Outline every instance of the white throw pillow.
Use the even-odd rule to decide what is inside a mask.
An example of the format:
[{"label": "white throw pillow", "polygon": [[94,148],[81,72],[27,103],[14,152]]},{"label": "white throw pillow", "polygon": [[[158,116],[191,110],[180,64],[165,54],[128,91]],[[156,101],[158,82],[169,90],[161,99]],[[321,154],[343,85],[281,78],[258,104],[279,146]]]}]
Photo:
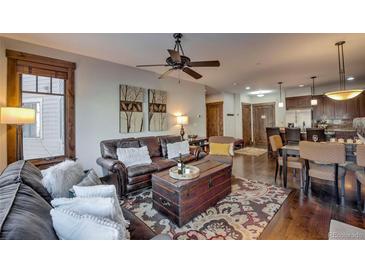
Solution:
[{"label": "white throw pillow", "polygon": [[125,220],[123,213],[120,206],[118,196],[117,198],[116,190],[114,185],[108,185],[86,186],[76,186],[76,184],[73,188],[75,192],[76,197],[84,198],[97,197],[108,198],[113,198],[115,201],[114,206],[115,204],[115,212],[117,213],[116,218],[117,222],[124,224],[126,228],[127,227],[129,226],[129,222]]},{"label": "white throw pillow", "polygon": [[57,209],[52,209],[50,213],[52,217],[53,226],[56,233],[60,240],[118,240],[123,239],[122,235],[123,235],[121,226],[117,223],[105,218],[100,218],[90,215],[80,215],[75,212],[67,210],[56,208]]},{"label": "white throw pillow", "polygon": [[90,169],[81,181],[81,182],[78,183],[77,186],[90,186],[101,185],[102,183],[94,169]]},{"label": "white throw pillow", "polygon": [[152,163],[147,146],[142,146],[144,147],[136,148],[117,148],[117,152],[118,160],[120,161],[127,167],[134,165],[141,164],[150,164]]},{"label": "white throw pillow", "polygon": [[58,208],[72,211],[80,215],[90,215],[98,217],[105,218],[109,219],[121,225],[121,237],[124,239],[130,239],[129,233],[127,229],[125,221],[120,219],[118,208],[120,208],[119,204],[115,204],[116,202],[114,198],[103,198],[99,197],[83,198],[77,197],[75,198],[60,198],[52,200],[51,203],[54,208]]},{"label": "white throw pillow", "polygon": [[167,149],[168,159],[172,159],[178,157],[179,157],[180,152],[183,155],[189,154],[190,153],[188,141],[181,141],[183,142],[168,143],[167,145]]},{"label": "white throw pillow", "polygon": [[73,186],[79,183],[85,175],[82,167],[79,163],[70,160],[66,160],[66,161],[51,167],[43,171],[42,174],[43,176],[42,183],[51,195],[53,198],[68,197],[69,195],[69,189]]}]

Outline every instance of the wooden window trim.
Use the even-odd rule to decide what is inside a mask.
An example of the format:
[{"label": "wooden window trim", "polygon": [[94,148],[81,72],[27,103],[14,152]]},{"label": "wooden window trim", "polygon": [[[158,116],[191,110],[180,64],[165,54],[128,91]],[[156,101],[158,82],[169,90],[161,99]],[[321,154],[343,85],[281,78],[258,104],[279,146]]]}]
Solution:
[{"label": "wooden window trim", "polygon": [[[40,168],[44,168],[62,161],[66,158],[75,159],[75,93],[74,74],[76,67],[75,63],[57,59],[6,49],[7,65],[7,106],[12,107],[20,107],[22,102],[21,98],[20,81],[20,75],[26,73],[33,68],[38,71],[43,71],[52,75],[61,75],[66,79],[65,96],[65,155],[48,159],[35,159],[30,161]],[[7,158],[8,164],[16,161],[16,127],[12,125],[7,125]]]}]

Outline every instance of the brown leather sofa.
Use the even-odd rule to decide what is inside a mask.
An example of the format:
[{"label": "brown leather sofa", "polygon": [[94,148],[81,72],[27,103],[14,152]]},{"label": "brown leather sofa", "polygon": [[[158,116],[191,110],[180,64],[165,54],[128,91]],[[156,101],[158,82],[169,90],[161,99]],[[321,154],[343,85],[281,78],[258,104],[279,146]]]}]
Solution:
[{"label": "brown leather sofa", "polygon": [[[8,240],[12,239],[17,240],[59,240],[53,228],[50,212],[52,208],[50,202],[52,198],[43,186],[41,182],[42,177],[41,173],[35,166],[28,162],[24,161],[18,161],[8,166],[0,176],[0,240]],[[122,208],[124,216],[130,223],[129,229],[131,239],[141,239],[145,240],[150,239],[162,240],[171,239],[165,234],[158,235],[152,230],[128,209]],[[118,185],[117,179],[117,175],[114,174],[100,178],[104,184],[109,184]]]},{"label": "brown leather sofa", "polygon": [[[167,159],[167,144],[170,143],[180,142],[182,140],[180,136],[148,136],[150,137],[131,138],[108,140],[103,141],[100,143],[101,157],[97,159],[97,163],[102,167],[104,175],[114,173],[118,174],[120,185],[117,189],[121,196],[124,196],[128,193],[147,187],[151,185],[151,174],[173,167],[177,164],[177,159]],[[117,154],[117,148],[143,147],[141,146],[147,146],[152,160],[152,164],[133,165],[127,168],[122,162],[118,161]],[[197,146],[190,146],[190,153],[182,156],[183,161],[186,163],[199,159],[199,154],[201,149]]]}]

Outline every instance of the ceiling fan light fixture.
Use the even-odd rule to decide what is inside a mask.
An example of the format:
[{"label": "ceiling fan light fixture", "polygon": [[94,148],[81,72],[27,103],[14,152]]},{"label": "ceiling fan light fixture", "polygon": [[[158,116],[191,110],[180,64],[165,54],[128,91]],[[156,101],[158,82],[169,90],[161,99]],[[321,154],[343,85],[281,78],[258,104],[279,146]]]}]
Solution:
[{"label": "ceiling fan light fixture", "polygon": [[[361,89],[346,89],[346,83],[345,68],[344,53],[343,46],[345,43],[345,41],[340,41],[335,44],[336,45],[338,49],[338,54],[339,74],[340,86],[340,90],[327,92],[324,94],[328,97],[334,100],[340,101],[347,100],[354,98],[362,93],[364,91]],[[346,79],[349,80],[350,77]]]}]

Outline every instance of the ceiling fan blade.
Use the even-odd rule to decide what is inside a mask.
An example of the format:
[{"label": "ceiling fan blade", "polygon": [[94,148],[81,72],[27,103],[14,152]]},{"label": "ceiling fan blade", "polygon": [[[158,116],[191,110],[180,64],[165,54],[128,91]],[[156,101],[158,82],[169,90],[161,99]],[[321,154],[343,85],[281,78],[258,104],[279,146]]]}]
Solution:
[{"label": "ceiling fan blade", "polygon": [[181,57],[179,53],[179,52],[174,50],[168,49],[168,51],[173,61],[177,63],[181,63]]},{"label": "ceiling fan blade", "polygon": [[175,69],[173,68],[172,68],[168,70],[158,77],[158,79],[162,79],[169,74]]},{"label": "ceiling fan blade", "polygon": [[191,67],[218,67],[220,66],[220,62],[217,60],[213,61],[200,61],[190,62],[189,65]]},{"label": "ceiling fan blade", "polygon": [[184,67],[186,68],[183,68],[183,71],[191,76],[196,79],[199,79],[203,76],[201,75],[188,67]]},{"label": "ceiling fan blade", "polygon": [[150,65],[138,65],[135,67],[147,67],[162,66],[169,66],[166,64],[152,64]]}]

